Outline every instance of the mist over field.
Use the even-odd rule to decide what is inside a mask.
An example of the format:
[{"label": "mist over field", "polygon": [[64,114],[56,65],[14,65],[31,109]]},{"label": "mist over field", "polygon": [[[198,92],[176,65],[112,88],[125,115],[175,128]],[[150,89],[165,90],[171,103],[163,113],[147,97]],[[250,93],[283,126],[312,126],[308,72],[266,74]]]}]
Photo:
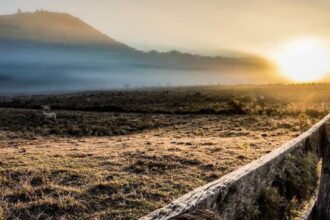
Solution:
[{"label": "mist over field", "polygon": [[271,66],[263,59],[256,57],[243,57],[239,58],[229,57],[209,57],[189,54],[173,51],[160,53],[156,51],[144,52],[136,50],[105,35],[78,19],[67,14],[54,13],[41,11],[33,13],[21,13],[0,17],[0,93],[43,92],[84,90],[115,89],[142,87],[171,86],[221,84],[250,83],[270,82],[270,77],[266,74]]},{"label": "mist over field", "polygon": [[119,56],[110,52],[95,51],[91,53],[87,50],[60,49],[56,48],[52,50],[45,49],[37,50],[33,48],[28,48],[24,50],[18,49],[12,52],[12,56],[2,60],[0,77],[1,92],[21,92],[28,91],[33,92],[51,90],[55,90],[59,91],[64,90],[99,89],[115,89],[127,87],[164,86],[192,85],[221,83],[226,84],[235,83],[232,78],[237,76],[237,83],[253,82],[243,74],[228,72],[224,70],[221,74],[215,70],[165,65],[161,63],[148,63],[124,56]]}]

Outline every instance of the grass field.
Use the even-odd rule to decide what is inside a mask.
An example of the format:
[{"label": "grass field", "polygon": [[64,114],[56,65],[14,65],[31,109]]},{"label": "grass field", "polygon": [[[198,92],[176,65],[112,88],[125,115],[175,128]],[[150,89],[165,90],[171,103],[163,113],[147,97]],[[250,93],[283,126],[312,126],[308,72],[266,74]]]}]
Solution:
[{"label": "grass field", "polygon": [[[2,97],[0,104],[0,217],[11,219],[46,218],[79,219],[136,219],[168,203],[189,191],[218,178],[263,155],[303,132],[327,113],[330,102],[330,89],[328,84],[279,86],[199,87],[145,90],[137,90],[125,92],[101,92],[39,96]],[[56,121],[44,121],[40,104],[51,104],[58,117]]]}]

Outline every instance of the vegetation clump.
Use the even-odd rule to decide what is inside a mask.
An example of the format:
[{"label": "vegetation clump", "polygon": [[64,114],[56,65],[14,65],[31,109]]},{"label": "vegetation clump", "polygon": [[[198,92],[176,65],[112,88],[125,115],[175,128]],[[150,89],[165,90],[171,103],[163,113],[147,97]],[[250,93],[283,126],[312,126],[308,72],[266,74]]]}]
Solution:
[{"label": "vegetation clump", "polygon": [[285,168],[283,176],[277,178],[270,187],[266,187],[262,189],[256,205],[257,209],[253,214],[252,219],[260,220],[263,219],[294,219],[299,213],[299,209],[304,201],[308,201],[312,196],[316,189],[318,181],[317,164],[318,161],[316,156],[309,152],[306,157],[302,155],[296,156],[291,156],[285,159],[283,165]]},{"label": "vegetation clump", "polygon": [[0,220],[4,220],[5,219],[3,210],[0,206]]}]

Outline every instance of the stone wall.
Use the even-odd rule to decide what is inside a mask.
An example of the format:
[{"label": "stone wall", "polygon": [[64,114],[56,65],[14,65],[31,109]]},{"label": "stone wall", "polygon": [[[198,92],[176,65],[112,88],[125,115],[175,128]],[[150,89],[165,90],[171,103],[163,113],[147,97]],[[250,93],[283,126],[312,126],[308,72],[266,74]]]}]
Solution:
[{"label": "stone wall", "polygon": [[270,186],[277,177],[282,175],[285,169],[282,162],[288,156],[311,151],[315,152],[320,157],[327,138],[327,130],[330,130],[330,126],[325,126],[330,120],[330,114],[306,132],[289,142],[276,149],[270,153],[230,173],[215,181],[194,190],[181,197],[163,208],[159,209],[144,217],[140,220],[157,220],[180,219],[190,219],[182,217],[191,213],[202,212],[206,210],[214,215],[214,219],[236,219],[241,217],[257,199],[262,188]]}]

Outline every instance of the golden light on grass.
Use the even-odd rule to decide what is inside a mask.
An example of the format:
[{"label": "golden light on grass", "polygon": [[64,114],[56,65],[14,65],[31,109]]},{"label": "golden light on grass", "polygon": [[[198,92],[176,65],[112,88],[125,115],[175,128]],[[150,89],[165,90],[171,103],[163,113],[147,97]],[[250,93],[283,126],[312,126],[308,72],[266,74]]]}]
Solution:
[{"label": "golden light on grass", "polygon": [[326,46],[323,42],[319,40],[309,39],[305,39],[290,43],[284,46],[280,49],[276,55],[275,59],[280,71],[284,76],[293,81],[298,82],[307,82],[316,81],[320,80],[326,76],[330,69],[330,60],[328,52]]}]

